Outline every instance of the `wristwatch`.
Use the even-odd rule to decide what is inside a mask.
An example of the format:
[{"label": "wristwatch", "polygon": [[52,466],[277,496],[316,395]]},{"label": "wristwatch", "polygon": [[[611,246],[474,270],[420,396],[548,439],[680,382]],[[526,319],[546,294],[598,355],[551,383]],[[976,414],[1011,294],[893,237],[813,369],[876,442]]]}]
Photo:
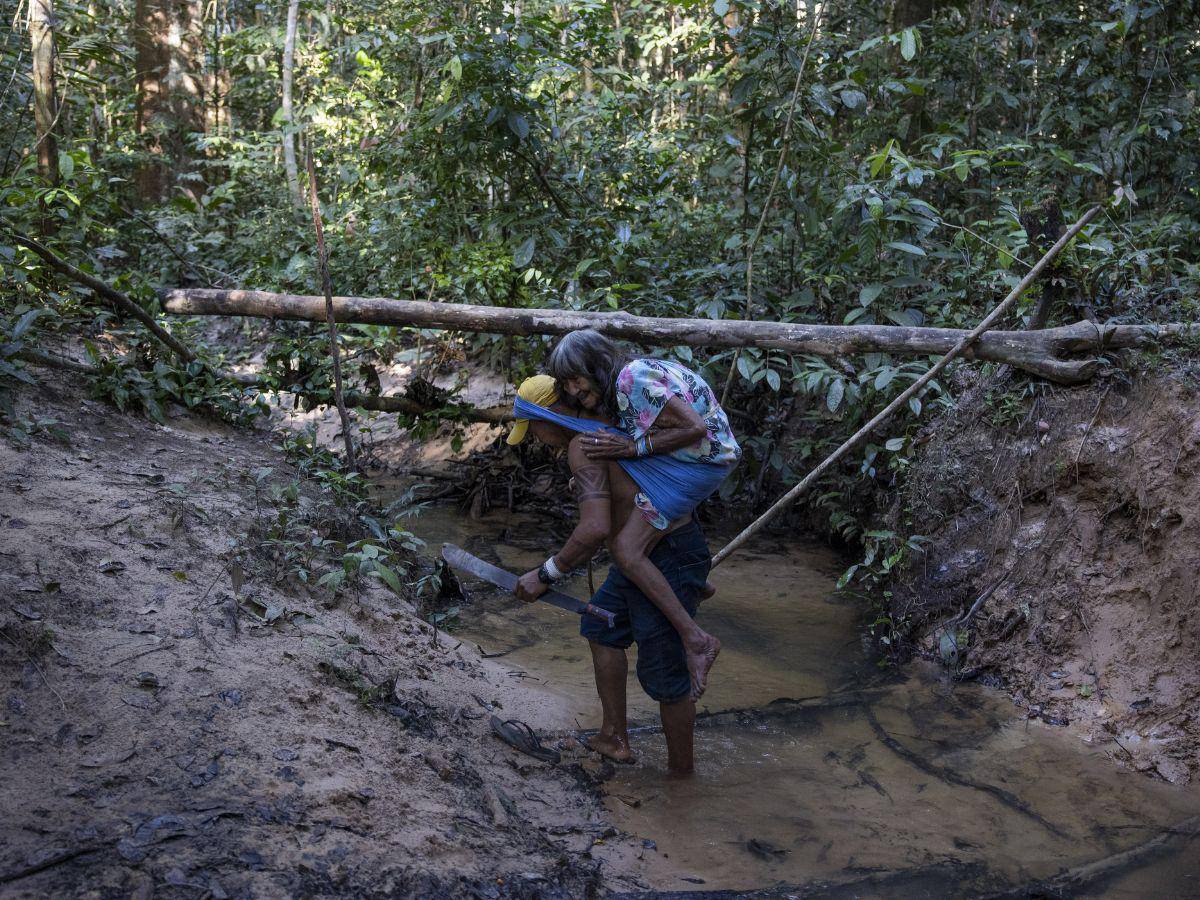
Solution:
[{"label": "wristwatch", "polygon": [[545,562],[537,569],[537,576],[540,582],[548,586],[552,586],[555,582],[548,571]]}]

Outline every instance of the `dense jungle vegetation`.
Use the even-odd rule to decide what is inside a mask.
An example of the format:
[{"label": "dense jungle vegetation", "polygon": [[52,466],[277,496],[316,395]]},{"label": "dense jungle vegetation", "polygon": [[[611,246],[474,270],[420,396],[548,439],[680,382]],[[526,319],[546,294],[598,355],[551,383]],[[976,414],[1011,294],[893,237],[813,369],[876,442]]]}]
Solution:
[{"label": "dense jungle vegetation", "polygon": [[[254,414],[257,391],[223,381],[214,368],[237,355],[194,323],[158,318],[200,356],[187,366],[15,240],[33,235],[78,267],[118,287],[158,317],[156,288],[225,285],[319,294],[311,225],[303,201],[306,154],[315,158],[336,293],[511,306],[626,310],[644,315],[973,327],[1040,255],[1019,217],[1055,198],[1069,221],[1090,201],[1107,205],[1057,269],[1051,325],[1085,317],[1157,322],[1194,320],[1200,276],[1200,197],[1197,186],[1200,9],[1187,3],[954,0],[665,3],[621,2],[412,3],[407,0],[6,0],[0,105],[1,382],[38,377],[21,352],[68,336],[86,340],[96,394],[159,417],[166,402],[208,406],[234,418]],[[732,377],[730,404],[749,452],[734,491],[788,482],[925,370],[929,361],[872,356],[840,362],[751,351],[699,353],[672,351],[721,387]],[[246,324],[275,384],[304,383],[327,400],[330,377],[322,326]],[[848,497],[863,480],[887,481],[902,466],[922,404],[914,399],[910,414],[845,468],[823,498],[836,526],[855,536]],[[460,343],[470,360],[518,375],[538,365],[547,341],[428,333],[422,340]],[[402,328],[345,327],[352,386],[369,391],[373,372],[416,339]],[[10,411],[2,425],[15,440],[62,424],[15,420]],[[1010,328],[1027,326],[1040,297],[1035,290]],[[948,402],[949,383],[933,383],[924,405]]]}]

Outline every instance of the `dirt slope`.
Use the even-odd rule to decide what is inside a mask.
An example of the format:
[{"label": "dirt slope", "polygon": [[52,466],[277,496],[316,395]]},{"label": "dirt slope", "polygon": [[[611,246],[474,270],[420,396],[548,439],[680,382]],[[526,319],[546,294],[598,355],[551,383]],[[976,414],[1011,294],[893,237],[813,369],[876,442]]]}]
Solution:
[{"label": "dirt slope", "polygon": [[[488,733],[484,703],[516,716],[538,704],[538,695],[452,638],[436,639],[407,602],[376,586],[329,607],[323,593],[279,589],[248,565],[240,613],[223,556],[256,516],[254,471],[272,466],[267,482],[295,476],[265,435],[182,416],[165,428],[87,400],[80,384],[56,381],[18,396],[18,410],[56,419],[71,433],[70,445],[39,437],[26,449],[0,437],[0,676],[4,697],[0,725],[0,893],[15,896],[150,896],[153,889],[174,886],[213,896],[587,896],[603,885],[628,888],[588,853],[596,840],[611,833],[590,783],[595,764],[572,762],[551,769],[506,748]],[[271,607],[284,611],[270,625],[244,610]]]},{"label": "dirt slope", "polygon": [[[1200,773],[1200,408],[1195,376],[1178,371],[1074,389],[1052,389],[1022,403],[977,391],[953,415],[930,428],[914,468],[891,512],[892,521],[933,539],[928,559],[914,581],[897,591],[892,611],[915,625],[925,651],[973,675],[989,675],[1003,682],[1032,717],[1076,729],[1085,740],[1103,743],[1116,761],[1172,782],[1185,783]],[[967,613],[990,590],[968,623],[945,630],[946,623]]]}]

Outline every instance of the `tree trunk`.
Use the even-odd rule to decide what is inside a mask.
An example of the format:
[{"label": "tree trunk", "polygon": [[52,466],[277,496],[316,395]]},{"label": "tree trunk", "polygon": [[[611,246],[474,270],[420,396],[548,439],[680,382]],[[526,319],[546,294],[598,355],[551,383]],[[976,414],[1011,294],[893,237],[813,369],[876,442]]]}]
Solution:
[{"label": "tree trunk", "polygon": [[54,131],[58,114],[58,106],[55,87],[54,0],[30,0],[29,19],[29,29],[32,51],[32,75],[37,148],[38,171],[41,177],[50,184],[59,183],[58,150]]},{"label": "tree trunk", "polygon": [[197,76],[202,42],[202,4],[194,0],[136,0],[134,22],[135,69],[137,86],[135,126],[150,157],[140,164],[135,179],[141,198],[152,203],[166,199],[171,181],[169,172],[186,170],[187,164],[187,135],[203,129],[203,100]]},{"label": "tree trunk", "polygon": [[[559,335],[582,328],[593,328],[613,337],[651,346],[758,347],[782,352],[835,358],[873,352],[912,356],[946,353],[966,334],[966,330],[891,326],[845,326],[752,321],[638,317],[621,312],[608,313],[547,309],[516,309],[382,298],[338,297],[333,299],[335,321],[518,335]],[[1055,382],[1067,384],[1083,382],[1095,374],[1096,360],[1060,359],[1062,353],[1145,346],[1160,338],[1187,335],[1200,336],[1200,325],[1135,326],[1082,323],[1043,331],[989,331],[962,355],[966,358],[1006,363]],[[164,310],[173,315],[240,315],[319,322],[326,321],[325,298],[254,291],[192,288],[163,291]]]},{"label": "tree trunk", "polygon": [[[1031,245],[1041,253],[1058,239],[1065,230],[1061,209],[1057,199],[1052,197],[1043,202],[1038,208],[1027,211],[1018,217]],[[1051,313],[1064,294],[1061,257],[1047,272],[1042,281],[1042,294],[1029,322],[1029,330],[1043,330],[1048,324]]]},{"label": "tree trunk", "polygon": [[929,18],[933,12],[933,0],[897,0],[893,8],[895,26],[893,30],[900,30],[920,24]]},{"label": "tree trunk", "polygon": [[166,193],[167,171],[161,159],[163,136],[168,120],[166,98],[166,77],[169,64],[169,13],[163,0],[137,0],[135,7],[134,29],[135,65],[137,88],[135,128],[142,137],[144,149],[153,157],[140,163],[135,179],[139,195],[143,200],[153,202],[163,199]]},{"label": "tree trunk", "polygon": [[293,89],[295,50],[299,0],[290,0],[288,7],[282,67],[282,84],[283,150],[285,170],[289,193],[295,206],[299,209],[303,208],[304,202],[299,183],[295,144],[293,102]]}]

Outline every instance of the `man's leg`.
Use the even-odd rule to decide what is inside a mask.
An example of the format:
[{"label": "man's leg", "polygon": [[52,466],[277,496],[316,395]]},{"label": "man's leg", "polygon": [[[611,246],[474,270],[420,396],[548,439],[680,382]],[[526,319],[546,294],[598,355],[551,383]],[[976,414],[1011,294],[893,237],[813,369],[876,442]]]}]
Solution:
[{"label": "man's leg", "polygon": [[597,689],[602,707],[602,724],[599,733],[584,740],[587,747],[617,762],[633,762],[635,758],[631,750],[627,722],[626,693],[628,665],[625,650],[590,641]]},{"label": "man's leg", "polygon": [[694,773],[693,745],[695,716],[695,703],[690,697],[674,703],[660,703],[660,711],[667,748],[667,762],[668,774],[674,776],[688,776]]},{"label": "man's leg", "polygon": [[612,549],[614,558],[621,571],[662,613],[675,629],[683,643],[692,684],[691,699],[697,700],[706,690],[708,674],[722,646],[717,638],[701,629],[680,601],[667,579],[659,569],[649,558],[650,551],[663,535],[643,518],[640,511],[635,509],[614,539]]},{"label": "man's leg", "polygon": [[[693,750],[695,702],[691,692],[692,677],[686,647],[680,635],[657,606],[644,594],[630,598],[628,606],[633,635],[638,644],[638,678],[647,694],[659,702],[668,756],[668,773],[673,776],[688,776],[694,771]],[[697,598],[704,586],[711,567],[711,553],[698,526],[690,524],[663,538],[648,560],[661,574],[689,617],[694,614]]]}]

